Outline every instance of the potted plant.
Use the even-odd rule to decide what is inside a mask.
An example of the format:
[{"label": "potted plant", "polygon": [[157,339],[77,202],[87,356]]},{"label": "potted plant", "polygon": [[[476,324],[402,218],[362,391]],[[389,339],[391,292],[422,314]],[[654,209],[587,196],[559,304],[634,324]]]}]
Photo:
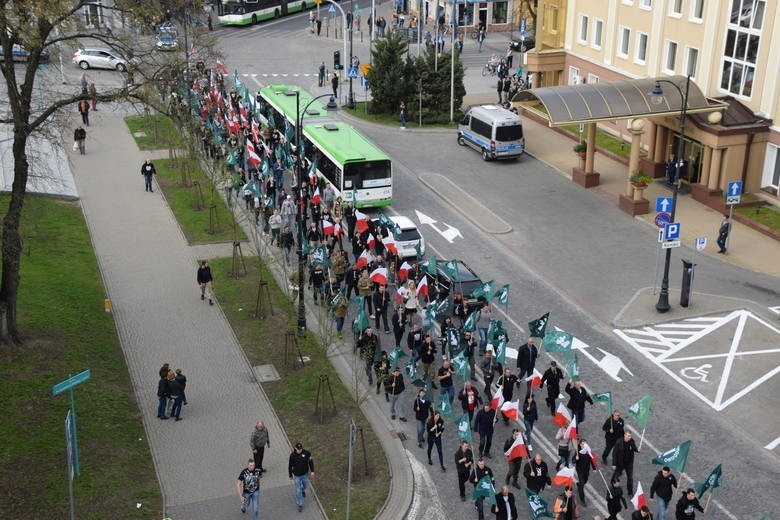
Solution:
[{"label": "potted plant", "polygon": [[643,170],[638,170],[630,177],[630,181],[634,187],[639,188],[646,188],[649,184],[653,182],[653,178],[648,175]]},{"label": "potted plant", "polygon": [[578,143],[574,145],[573,150],[580,158],[585,158],[587,149],[587,144],[584,142],[578,142]]}]

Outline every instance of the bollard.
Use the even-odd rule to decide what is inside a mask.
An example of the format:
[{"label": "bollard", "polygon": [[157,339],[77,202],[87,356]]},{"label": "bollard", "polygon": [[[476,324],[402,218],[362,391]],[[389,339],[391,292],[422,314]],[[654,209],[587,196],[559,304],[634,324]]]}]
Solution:
[{"label": "bollard", "polygon": [[110,313],[111,311],[111,306],[110,301],[107,297],[106,299],[105,297],[103,305],[104,306],[104,310],[106,313]]}]

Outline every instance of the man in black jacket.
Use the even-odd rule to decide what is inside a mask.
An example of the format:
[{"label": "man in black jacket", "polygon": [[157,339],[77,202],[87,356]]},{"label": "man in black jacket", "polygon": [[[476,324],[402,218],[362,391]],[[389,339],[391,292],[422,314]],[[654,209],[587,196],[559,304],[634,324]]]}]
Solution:
[{"label": "man in black jacket", "polygon": [[466,441],[462,441],[459,448],[455,453],[454,458],[458,476],[458,482],[460,497],[461,501],[465,501],[466,497],[465,492],[465,482],[469,479],[469,475],[473,467],[473,453],[468,442]]},{"label": "man in black jacket", "polygon": [[676,507],[676,520],[695,520],[695,509],[705,514],[705,510],[701,506],[696,496],[695,490],[692,488],[688,488],[683,496],[678,501]]},{"label": "man in black jacket", "polygon": [[[473,472],[471,480],[475,487],[475,489],[480,480],[488,475],[493,485],[495,484],[492,470],[485,463],[481,456],[478,460]],[[484,520],[484,497],[480,497],[475,502],[475,507],[477,508],[479,520]]]},{"label": "man in black jacket", "polygon": [[542,456],[540,454],[536,454],[533,459],[528,462],[525,466],[523,472],[528,489],[538,494],[548,485],[552,484],[551,479],[549,476],[547,464],[542,460]]},{"label": "man in black jacket", "polygon": [[167,372],[163,374],[161,370],[160,378],[158,385],[157,395],[158,397],[158,406],[157,417],[160,419],[167,420],[166,412],[167,404],[169,396],[169,392],[167,378]]},{"label": "man in black jacket", "polygon": [[545,371],[541,380],[540,389],[544,388],[545,382],[547,385],[547,389],[548,395],[545,402],[550,409],[552,416],[555,416],[556,408],[556,400],[560,393],[560,381],[565,378],[563,372],[557,367],[557,363],[553,360],[550,364],[550,368]]},{"label": "man in black jacket", "polygon": [[[391,411],[391,418],[396,419],[396,403],[405,389],[405,385],[402,373],[400,367],[396,366],[394,370],[385,381],[385,391],[390,395]],[[400,411],[400,421],[407,422],[402,408]]]},{"label": "man in black jacket", "polygon": [[211,286],[212,284],[213,278],[208,261],[203,260],[198,268],[196,278],[201,290],[201,300],[205,300],[207,296],[210,305],[213,305],[213,298]]},{"label": "man in black jacket", "polygon": [[431,405],[430,401],[427,399],[425,390],[420,389],[413,405],[417,427],[417,439],[419,448],[423,448],[424,436],[426,428],[426,423],[430,415]]},{"label": "man in black jacket", "polygon": [[474,411],[479,407],[482,402],[478,392],[472,385],[470,381],[465,381],[463,389],[460,390],[457,397],[461,403],[463,412],[468,414],[470,423],[473,421]]},{"label": "man in black jacket", "polygon": [[613,462],[612,466],[614,471],[612,478],[619,478],[622,472],[625,471],[627,480],[627,496],[633,496],[633,472],[634,454],[640,452],[635,443],[630,432],[625,432],[623,438],[618,440],[615,444],[613,452]]},{"label": "man in black jacket", "polygon": [[[498,379],[496,384],[502,389],[503,398],[505,402],[511,402],[513,398],[513,392],[514,388],[519,382],[518,377],[511,373],[509,368],[504,368],[504,372]],[[505,425],[508,425],[508,418],[502,414],[502,418]]]},{"label": "man in black jacket", "polygon": [[654,479],[650,489],[650,499],[655,498],[658,506],[657,513],[657,520],[665,520],[665,513],[669,503],[671,501],[674,491],[678,484],[675,476],[671,473],[671,469],[666,465],[657,474]]},{"label": "man in black jacket", "polygon": [[380,330],[380,317],[384,325],[384,331],[387,335],[390,331],[388,326],[387,313],[388,306],[390,301],[390,297],[387,292],[385,285],[379,285],[372,297],[375,313],[375,327],[377,331]]},{"label": "man in black jacket", "polygon": [[474,428],[478,433],[480,437],[479,448],[479,455],[491,458],[490,451],[494,429],[495,417],[496,411],[492,409],[490,403],[486,402],[481,410],[477,414],[475,419]]},{"label": "man in black jacket", "polygon": [[618,439],[622,439],[624,432],[624,421],[621,416],[619,411],[613,410],[613,411],[603,424],[602,429],[605,433],[605,447],[601,457],[604,464],[607,464],[607,458]]},{"label": "man in black jacket", "polygon": [[517,368],[520,370],[517,376],[521,380],[532,375],[538,355],[538,349],[534,343],[534,338],[529,338],[526,344],[522,345],[518,350],[517,363]]},{"label": "man in black jacket", "polygon": [[306,489],[309,483],[309,477],[315,477],[313,459],[310,452],[303,449],[302,443],[298,442],[295,446],[294,450],[290,455],[288,465],[288,474],[290,478],[294,480],[295,485],[296,503],[299,512],[303,511],[303,499],[306,495]]},{"label": "man in black jacket", "polygon": [[509,486],[505,485],[502,487],[501,492],[495,495],[496,504],[493,508],[493,511],[496,516],[496,520],[516,520],[518,517],[514,495],[509,490]]},{"label": "man in black jacket", "polygon": [[571,381],[566,384],[565,391],[570,397],[567,407],[576,418],[578,427],[585,421],[585,403],[589,402],[592,407],[594,403],[584,386],[583,388],[580,380],[576,380],[572,385]]}]

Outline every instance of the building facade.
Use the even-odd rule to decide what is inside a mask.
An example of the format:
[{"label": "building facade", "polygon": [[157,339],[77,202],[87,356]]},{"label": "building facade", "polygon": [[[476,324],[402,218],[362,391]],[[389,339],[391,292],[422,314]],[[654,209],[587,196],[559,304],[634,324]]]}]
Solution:
[{"label": "building facade", "polygon": [[[731,180],[744,180],[746,192],[763,190],[777,196],[780,188],[780,53],[772,51],[772,41],[780,41],[780,9],[776,0],[539,0],[537,48],[527,54],[529,71],[534,73],[534,86],[547,86],[678,75],[689,75],[706,96],[726,101],[730,105],[720,124],[711,125],[703,118],[690,117],[686,128],[683,181],[691,186],[695,198],[716,207],[721,204],[723,187]],[[663,175],[664,162],[676,151],[679,137],[679,124],[675,117],[651,120],[641,141],[647,154],[642,160],[642,168],[657,176]],[[630,136],[625,122],[601,124],[603,128],[613,133]]]}]

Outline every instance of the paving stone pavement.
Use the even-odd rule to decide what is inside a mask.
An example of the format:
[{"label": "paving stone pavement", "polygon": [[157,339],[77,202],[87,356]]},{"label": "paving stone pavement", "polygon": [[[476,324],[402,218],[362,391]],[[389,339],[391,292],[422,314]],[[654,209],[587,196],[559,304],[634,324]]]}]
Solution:
[{"label": "paving stone pavement", "polygon": [[[248,442],[255,420],[262,419],[269,428],[272,448],[265,453],[267,472],[261,482],[261,518],[280,518],[287,514],[304,519],[325,518],[313,492],[307,499],[303,514],[296,513],[293,483],[287,478],[286,463],[291,447],[266,396],[254,378],[253,371],[218,304],[212,307],[200,300],[195,278],[196,262],[204,248],[190,248],[159,190],[144,192],[140,166],[148,152],[139,151],[119,115],[98,112],[91,123],[86,156],[69,154],[83,208],[114,315],[127,364],[135,390],[163,494],[166,515],[174,520],[204,520],[242,518],[235,490],[235,481],[250,454]],[[187,397],[189,404],[183,408],[181,423],[156,419],[158,368],[165,362],[181,368],[188,378]]]}]

